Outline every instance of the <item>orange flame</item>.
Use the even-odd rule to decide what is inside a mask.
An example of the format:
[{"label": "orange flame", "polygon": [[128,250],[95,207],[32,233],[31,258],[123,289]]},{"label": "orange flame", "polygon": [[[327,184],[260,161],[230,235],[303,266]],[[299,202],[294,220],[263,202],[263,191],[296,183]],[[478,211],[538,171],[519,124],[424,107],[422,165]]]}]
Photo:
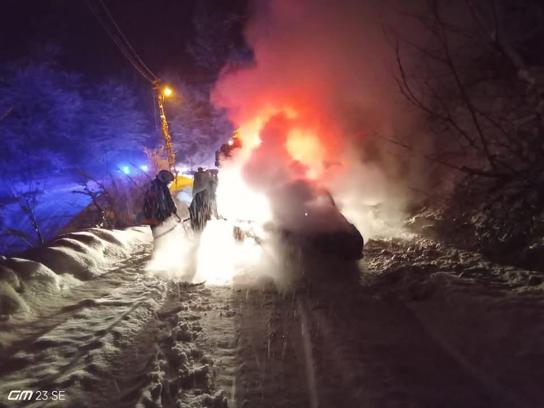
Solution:
[{"label": "orange flame", "polygon": [[285,148],[292,161],[301,164],[306,170],[305,177],[312,179],[319,179],[323,177],[326,170],[326,163],[337,161],[333,159],[338,147],[333,139],[327,136],[333,133],[331,129],[324,129],[324,124],[316,118],[316,113],[305,108],[304,113],[290,106],[280,108],[267,107],[251,118],[239,124],[239,134],[244,146],[242,156],[245,160],[250,156],[252,151],[262,143],[261,132],[271,118],[282,113],[289,120],[290,128],[287,130]]}]

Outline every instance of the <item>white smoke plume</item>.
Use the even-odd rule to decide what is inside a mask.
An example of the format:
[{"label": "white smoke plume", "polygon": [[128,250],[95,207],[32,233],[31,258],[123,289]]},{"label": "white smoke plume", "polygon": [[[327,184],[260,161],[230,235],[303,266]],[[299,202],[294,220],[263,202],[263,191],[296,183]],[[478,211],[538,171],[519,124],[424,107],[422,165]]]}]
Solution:
[{"label": "white smoke plume", "polygon": [[408,185],[412,169],[400,166],[396,157],[382,137],[398,136],[402,132],[407,133],[413,121],[397,91],[393,78],[394,64],[393,49],[386,39],[382,26],[395,15],[388,10],[394,3],[351,0],[336,2],[321,0],[274,0],[254,2],[254,13],[246,29],[246,38],[254,53],[254,65],[239,69],[226,67],[214,90],[213,99],[218,106],[227,108],[231,120],[240,130],[244,148],[235,158],[246,183],[253,189],[268,196],[273,217],[291,223],[300,216],[297,206],[313,200],[320,188],[329,190],[346,216],[359,227],[365,236],[391,235],[399,232],[405,206],[409,199]]}]

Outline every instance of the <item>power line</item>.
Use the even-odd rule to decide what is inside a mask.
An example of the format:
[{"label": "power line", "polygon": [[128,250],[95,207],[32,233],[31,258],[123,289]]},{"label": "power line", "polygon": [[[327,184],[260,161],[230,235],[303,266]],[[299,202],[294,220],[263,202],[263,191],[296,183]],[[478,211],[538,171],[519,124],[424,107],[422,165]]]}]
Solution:
[{"label": "power line", "polygon": [[160,89],[161,81],[142,60],[132,46],[116,22],[103,0],[87,0],[88,7],[97,19],[110,38],[130,64],[149,82],[151,83],[156,94],[156,99],[159,109],[159,117],[161,121],[161,128],[168,157],[168,162],[171,169],[175,168],[175,154],[163,104],[165,93],[169,88]]},{"label": "power line", "polygon": [[113,17],[111,13],[106,5],[103,0],[99,0],[106,13],[110,20],[113,24],[117,31],[136,59],[149,75],[156,80],[158,80],[158,78],[153,72],[143,61],[136,52],[126,37]]},{"label": "power line", "polygon": [[[116,22],[105,4],[102,0],[97,0],[102,7],[102,10],[108,19],[104,19],[99,10],[100,6],[94,4],[93,0],[87,0],[87,4],[90,10],[97,19],[104,30],[108,35],[112,41],[131,65],[151,84],[155,84],[160,80],[143,61],[138,55]],[[109,23],[105,20],[109,20]]]}]

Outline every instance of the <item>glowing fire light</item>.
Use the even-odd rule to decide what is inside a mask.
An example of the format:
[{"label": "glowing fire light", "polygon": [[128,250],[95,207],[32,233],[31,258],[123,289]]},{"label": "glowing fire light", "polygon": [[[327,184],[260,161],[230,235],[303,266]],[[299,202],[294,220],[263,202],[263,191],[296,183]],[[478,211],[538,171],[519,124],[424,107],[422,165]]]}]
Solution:
[{"label": "glowing fire light", "polygon": [[232,283],[237,276],[245,273],[253,269],[260,259],[262,251],[261,247],[251,240],[246,240],[242,242],[235,241],[232,231],[233,226],[230,222],[217,220],[213,220],[207,223],[206,229],[202,232],[198,249],[197,258],[197,268],[194,281],[198,282],[205,281],[207,285],[223,285]]},{"label": "glowing fire light", "polygon": [[243,178],[241,171],[241,167],[237,165],[226,166],[219,174],[219,181],[217,193],[217,200],[218,210],[221,215],[231,220],[250,220],[257,223],[262,224],[270,220],[271,216],[271,211],[269,202],[266,196],[255,191],[249,187]]},{"label": "glowing fire light", "polygon": [[331,136],[324,133],[318,118],[308,116],[308,112],[303,116],[291,105],[287,105],[281,108],[266,107],[251,118],[239,123],[238,134],[242,141],[243,148],[239,160],[243,161],[251,155],[252,150],[260,146],[262,142],[260,134],[262,130],[273,116],[283,114],[290,122],[287,131],[285,148],[292,160],[301,163],[307,170],[305,176],[312,179],[317,179],[324,175],[323,163],[327,161],[328,157],[332,153],[330,147]]},{"label": "glowing fire light", "polygon": [[317,177],[320,173],[322,169],[322,164],[324,157],[324,149],[318,137],[314,134],[297,128],[292,130],[291,131],[288,136],[286,147],[291,157],[305,165],[309,167],[308,177],[313,178]]},{"label": "glowing fire light", "polygon": [[[270,199],[266,193],[266,188],[261,191],[254,188],[245,177],[248,164],[255,150],[262,148],[266,150],[268,139],[261,139],[261,132],[273,116],[283,113],[287,119],[284,138],[285,144],[283,161],[285,158],[300,162],[307,169],[306,177],[323,177],[323,162],[328,154],[326,142],[321,139],[319,124],[307,119],[301,120],[294,109],[273,109],[269,107],[253,117],[239,123],[238,136],[241,147],[237,149],[230,160],[226,160],[218,174],[219,180],[216,195],[218,212],[224,219],[209,221],[204,231],[196,238],[183,238],[182,227],[176,227],[170,238],[164,238],[162,243],[158,244],[150,268],[159,271],[166,270],[169,277],[182,279],[189,278],[194,282],[206,281],[208,285],[219,285],[228,284],[240,277],[248,277],[252,274],[260,273],[256,267],[268,253],[249,236],[241,242],[234,239],[233,226],[239,226],[259,237],[267,236],[265,224],[274,220]],[[184,243],[185,252],[179,250],[180,241],[185,239]],[[232,146],[239,140],[231,138],[227,143]],[[307,210],[302,213],[307,221],[311,213]],[[193,249],[197,251],[194,258],[190,254]]]}]

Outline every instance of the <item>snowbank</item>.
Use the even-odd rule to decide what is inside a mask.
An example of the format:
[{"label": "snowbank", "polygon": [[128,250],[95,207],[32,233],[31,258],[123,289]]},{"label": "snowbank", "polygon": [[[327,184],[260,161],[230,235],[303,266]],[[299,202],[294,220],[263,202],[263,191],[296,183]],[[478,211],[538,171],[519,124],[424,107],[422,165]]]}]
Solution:
[{"label": "snowbank", "polygon": [[93,279],[109,270],[138,249],[151,242],[152,238],[148,227],[136,227],[123,230],[106,230],[94,228],[83,231],[70,233],[60,236],[47,247],[35,248],[22,254],[18,257],[0,257],[0,318],[5,319],[12,315],[28,313],[38,308],[44,299],[58,294],[85,281]]},{"label": "snowbank", "polygon": [[[370,241],[367,246],[366,274],[362,277],[375,298],[397,305],[416,321],[421,329],[470,377],[486,392],[502,401],[504,406],[534,407],[542,405],[542,388],[538,378],[544,378],[543,352],[544,348],[544,277],[541,272],[493,263],[478,253],[456,249],[430,240],[390,241]],[[499,406],[493,402],[485,406]],[[451,406],[467,406],[459,404]]]}]

